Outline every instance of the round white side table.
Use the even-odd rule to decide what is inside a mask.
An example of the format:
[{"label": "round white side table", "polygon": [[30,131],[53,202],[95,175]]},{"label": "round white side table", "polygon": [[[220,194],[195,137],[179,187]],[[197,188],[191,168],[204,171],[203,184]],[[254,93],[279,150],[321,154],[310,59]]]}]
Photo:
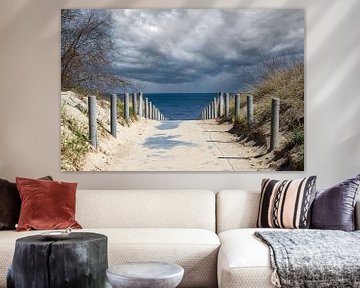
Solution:
[{"label": "round white side table", "polygon": [[153,262],[135,262],[129,263],[119,264],[109,267],[106,272],[108,280],[114,288],[174,288],[178,286],[183,278],[184,270],[181,266],[169,263]]}]

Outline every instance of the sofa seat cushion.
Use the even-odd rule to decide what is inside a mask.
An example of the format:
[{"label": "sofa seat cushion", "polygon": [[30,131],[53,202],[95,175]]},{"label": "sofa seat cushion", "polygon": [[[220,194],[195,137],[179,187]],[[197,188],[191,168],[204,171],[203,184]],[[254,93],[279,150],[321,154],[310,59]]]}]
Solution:
[{"label": "sofa seat cushion", "polygon": [[[113,265],[117,263],[143,261],[159,261],[175,263],[183,267],[185,270],[184,278],[179,287],[216,287],[216,270],[218,251],[220,244],[219,239],[215,233],[209,230],[197,229],[161,228],[152,228],[118,229],[87,229],[77,230],[80,232],[91,232],[103,234],[108,237],[108,255],[109,265]],[[0,261],[0,287],[6,287],[6,276],[7,270],[11,263],[14,251],[16,239],[22,237],[38,234],[45,231],[28,231],[24,232],[6,231],[0,231]]]},{"label": "sofa seat cushion", "polygon": [[237,229],[221,232],[219,235],[221,246],[218,259],[218,278],[219,288],[256,287],[272,288],[274,287],[271,283],[272,270],[270,264],[270,257],[269,248],[262,242],[254,236],[254,231],[271,230],[275,229],[257,228],[250,228],[248,229]]}]

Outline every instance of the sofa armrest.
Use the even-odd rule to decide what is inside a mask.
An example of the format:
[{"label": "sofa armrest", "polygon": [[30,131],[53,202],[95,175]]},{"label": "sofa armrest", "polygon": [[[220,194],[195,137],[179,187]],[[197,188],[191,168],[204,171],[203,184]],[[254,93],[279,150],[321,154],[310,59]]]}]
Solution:
[{"label": "sofa armrest", "polygon": [[360,199],[358,199],[356,203],[355,212],[355,222],[356,222],[355,224],[356,230],[360,230]]}]

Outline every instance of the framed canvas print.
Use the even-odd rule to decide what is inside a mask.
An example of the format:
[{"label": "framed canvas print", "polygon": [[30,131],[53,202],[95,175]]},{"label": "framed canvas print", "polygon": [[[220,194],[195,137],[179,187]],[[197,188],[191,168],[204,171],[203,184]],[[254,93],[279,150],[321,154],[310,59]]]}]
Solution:
[{"label": "framed canvas print", "polygon": [[304,9],[62,9],[61,16],[61,170],[66,171],[276,171],[281,170],[304,171]]}]

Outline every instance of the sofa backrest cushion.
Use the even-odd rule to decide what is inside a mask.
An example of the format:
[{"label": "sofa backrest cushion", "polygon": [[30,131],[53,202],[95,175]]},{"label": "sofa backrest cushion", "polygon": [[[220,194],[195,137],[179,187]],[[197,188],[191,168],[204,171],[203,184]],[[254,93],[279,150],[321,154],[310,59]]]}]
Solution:
[{"label": "sofa backrest cushion", "polygon": [[195,228],[204,229],[215,231],[215,196],[214,192],[207,190],[78,190],[76,196],[76,218],[84,228]]},{"label": "sofa backrest cushion", "polygon": [[260,191],[235,190],[223,190],[218,192],[216,196],[217,205],[217,233],[224,231],[233,229],[246,228],[255,228],[256,226],[260,197]]},{"label": "sofa backrest cushion", "polygon": [[[260,191],[236,190],[222,190],[216,194],[216,210],[217,233],[233,229],[248,228],[256,228],[257,217],[258,213],[260,198]],[[355,211],[356,230],[360,230],[360,197],[359,197],[356,204]]]}]

